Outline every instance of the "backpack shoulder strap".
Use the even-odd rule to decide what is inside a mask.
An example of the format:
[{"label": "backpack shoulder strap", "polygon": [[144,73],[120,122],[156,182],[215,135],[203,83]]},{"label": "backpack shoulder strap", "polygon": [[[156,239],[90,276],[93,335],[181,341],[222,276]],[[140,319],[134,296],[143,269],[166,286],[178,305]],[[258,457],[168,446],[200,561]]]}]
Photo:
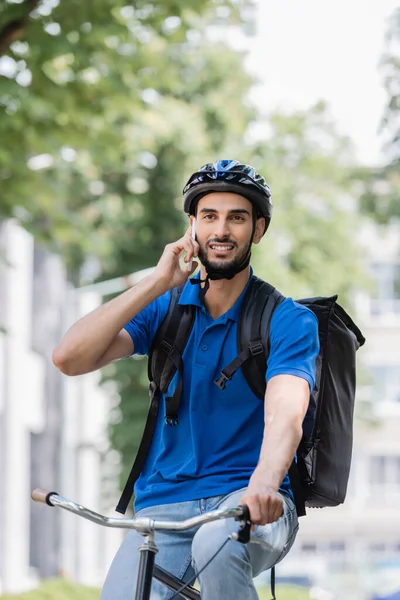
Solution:
[{"label": "backpack shoulder strap", "polygon": [[193,306],[178,304],[184,285],[172,290],[168,312],[157,332],[149,351],[148,366],[150,405],[143,434],[136,457],[116,509],[120,513],[125,514],[133,493],[134,485],[142,470],[149,451],[157,420],[159,405],[159,395],[167,390],[170,382],[178,369],[181,375],[175,392],[172,398],[166,398],[166,422],[171,425],[177,424],[177,417],[182,387],[182,376],[183,368],[182,355],[190,335],[193,326],[195,315],[195,310]]},{"label": "backpack shoulder strap", "polygon": [[[284,296],[269,284],[255,277],[255,281],[249,292],[247,302],[243,303],[241,318],[239,319],[238,336],[238,348],[241,350],[252,344],[260,343],[265,351],[256,355],[253,360],[246,361],[241,368],[250,388],[260,399],[264,399],[266,384],[265,378],[266,370],[266,363],[270,350],[269,332],[271,319],[275,309],[284,300]],[[305,515],[305,501],[296,460],[294,458],[288,471],[298,517]],[[271,571],[271,591],[275,599],[275,573]]]},{"label": "backpack shoulder strap", "polygon": [[[241,368],[248,384],[252,391],[263,400],[265,389],[265,382],[266,358],[269,352],[268,339],[269,322],[276,306],[283,300],[283,296],[272,286],[254,275],[243,300],[239,317],[237,340],[239,354],[228,366],[223,369],[218,379],[214,383],[223,390],[227,381],[231,379],[236,371]],[[265,332],[264,336],[260,332]]]},{"label": "backpack shoulder strap", "polygon": [[169,310],[154,339],[149,353],[148,368],[148,377],[161,393],[165,393],[172,379],[178,370],[180,374],[178,384],[173,396],[166,398],[166,423],[175,426],[178,422],[178,411],[182,388],[183,363],[182,356],[193,327],[196,311],[192,305],[179,305],[179,299],[184,286],[172,289]]},{"label": "backpack shoulder strap", "polygon": [[251,353],[254,358],[243,363],[242,370],[248,384],[254,394],[263,400],[264,398],[266,385],[265,381],[266,363],[270,351],[269,334],[270,322],[275,309],[285,298],[270,284],[254,276],[253,281],[248,290],[242,305],[238,326],[238,348],[240,353],[247,348],[258,350]]}]

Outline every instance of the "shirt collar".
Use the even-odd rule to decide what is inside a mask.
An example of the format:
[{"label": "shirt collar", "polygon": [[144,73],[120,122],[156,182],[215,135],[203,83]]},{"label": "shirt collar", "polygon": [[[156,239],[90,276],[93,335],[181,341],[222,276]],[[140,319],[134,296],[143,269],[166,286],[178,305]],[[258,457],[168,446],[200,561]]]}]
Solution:
[{"label": "shirt collar", "polygon": [[[198,307],[201,309],[206,310],[202,302],[199,297],[200,285],[192,285],[188,280],[183,289],[178,304],[181,305],[193,305]],[[253,275],[253,270],[250,266],[250,275],[245,287],[233,306],[226,312],[224,316],[226,319],[230,319],[238,322],[241,304],[252,279]],[[200,277],[200,271],[192,278],[199,279]]]}]

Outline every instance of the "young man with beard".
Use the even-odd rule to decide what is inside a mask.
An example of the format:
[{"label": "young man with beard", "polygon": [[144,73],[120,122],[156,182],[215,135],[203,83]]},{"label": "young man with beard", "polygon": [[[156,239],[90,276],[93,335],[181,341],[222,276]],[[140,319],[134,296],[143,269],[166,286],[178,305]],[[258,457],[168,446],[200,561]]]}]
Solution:
[{"label": "young man with beard", "polygon": [[[296,511],[287,473],[302,435],[302,425],[315,379],[315,360],[319,349],[317,319],[310,311],[287,298],[274,310],[269,333],[270,352],[267,366],[265,403],[255,396],[239,369],[223,391],[213,383],[221,370],[237,356],[237,328],[240,306],[252,276],[250,263],[251,246],[260,242],[270,222],[272,208],[270,191],[264,179],[251,167],[235,161],[219,161],[204,166],[190,178],[184,190],[184,201],[190,224],[186,234],[178,241],[167,245],[154,271],[137,285],[77,322],[66,335],[54,353],[54,363],[67,375],[84,374],[134,353],[147,354],[156,333],[167,313],[172,289],[185,283],[179,302],[195,306],[196,317],[183,357],[184,368],[178,426],[172,427],[165,422],[162,405],[146,463],[135,486],[135,509],[138,516],[166,520],[182,520],[222,506],[248,505],[255,530],[253,535],[266,541],[270,545],[229,543],[199,576],[202,600],[254,600],[258,598],[252,578],[270,568],[285,556],[293,544],[298,528]],[[161,533],[157,535],[156,563],[187,582],[195,576],[235,528],[235,523],[228,520],[214,522],[183,533]],[[141,535],[129,531],[115,558],[102,591],[101,600],[130,600],[135,590]],[[151,598],[168,599],[174,594],[154,581]],[[197,257],[200,262],[200,273],[188,280],[197,267],[196,261],[189,269],[190,261]],[[168,397],[173,394],[179,375],[171,381]],[[191,234],[194,217],[196,221],[196,241]],[[180,258],[184,253],[186,267],[181,269]]]}]

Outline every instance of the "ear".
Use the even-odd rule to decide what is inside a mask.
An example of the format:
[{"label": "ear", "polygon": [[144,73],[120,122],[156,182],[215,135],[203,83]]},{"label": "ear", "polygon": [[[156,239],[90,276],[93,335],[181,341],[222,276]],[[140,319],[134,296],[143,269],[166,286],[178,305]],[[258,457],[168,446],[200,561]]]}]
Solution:
[{"label": "ear", "polygon": [[256,224],[255,231],[253,238],[253,242],[254,244],[258,244],[261,240],[264,234],[265,224],[265,218],[261,217],[256,220]]},{"label": "ear", "polygon": [[193,220],[196,218],[192,215],[189,216],[189,221],[190,225],[193,225]]}]

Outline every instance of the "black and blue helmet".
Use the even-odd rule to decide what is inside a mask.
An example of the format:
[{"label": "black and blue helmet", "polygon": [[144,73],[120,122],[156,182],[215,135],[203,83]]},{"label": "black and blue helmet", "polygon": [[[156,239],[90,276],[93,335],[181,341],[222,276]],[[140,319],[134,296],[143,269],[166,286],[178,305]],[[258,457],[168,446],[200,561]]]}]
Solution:
[{"label": "black and blue helmet", "polygon": [[195,214],[197,204],[204,195],[217,191],[231,192],[239,194],[248,199],[255,208],[257,217],[265,217],[265,232],[268,227],[271,219],[272,211],[271,190],[263,177],[250,165],[243,164],[236,160],[220,160],[213,163],[208,163],[202,167],[190,177],[183,190],[184,209],[187,214]]}]

